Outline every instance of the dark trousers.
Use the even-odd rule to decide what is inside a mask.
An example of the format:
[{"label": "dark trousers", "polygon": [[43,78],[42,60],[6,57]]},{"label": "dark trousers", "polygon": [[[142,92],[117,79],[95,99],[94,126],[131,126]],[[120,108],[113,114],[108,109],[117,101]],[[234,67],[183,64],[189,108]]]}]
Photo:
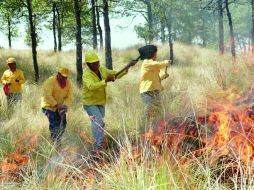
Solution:
[{"label": "dark trousers", "polygon": [[66,115],[65,113],[60,115],[58,111],[54,112],[52,110],[44,109],[43,107],[42,111],[47,117],[49,121],[49,129],[51,134],[51,138],[53,142],[58,142],[60,141],[63,134],[65,130],[67,122],[66,119]]}]

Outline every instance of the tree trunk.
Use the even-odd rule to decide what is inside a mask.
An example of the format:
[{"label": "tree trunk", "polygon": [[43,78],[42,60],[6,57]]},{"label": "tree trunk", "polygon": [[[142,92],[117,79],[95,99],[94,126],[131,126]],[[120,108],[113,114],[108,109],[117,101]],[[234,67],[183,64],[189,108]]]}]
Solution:
[{"label": "tree trunk", "polygon": [[81,2],[78,0],[74,0],[74,8],[76,24],[76,63],[77,77],[77,81],[78,85],[82,86],[82,77],[83,73],[82,64],[82,46],[81,29]]},{"label": "tree trunk", "polygon": [[12,38],[11,25],[11,19],[8,15],[7,21],[8,19],[8,38],[9,46],[10,50],[12,47],[12,43],[11,36]]},{"label": "tree trunk", "polygon": [[161,18],[160,23],[161,37],[161,42],[164,43],[165,43],[166,39],[165,41],[165,21],[166,20],[162,19]]},{"label": "tree trunk", "polygon": [[146,2],[147,6],[148,20],[149,33],[148,36],[149,43],[151,43],[153,40],[153,36],[154,38],[153,33],[153,16],[151,2],[152,1],[148,0]]},{"label": "tree trunk", "polygon": [[109,15],[109,11],[108,0],[103,0],[103,10],[104,20],[105,36],[105,51],[106,63],[106,67],[109,69],[113,69],[112,61],[112,57],[111,42],[111,33],[110,28]]},{"label": "tree trunk", "polygon": [[61,15],[58,7],[56,5],[57,20],[57,24],[58,38],[58,51],[62,51],[62,30]]},{"label": "tree trunk", "polygon": [[93,49],[97,49],[97,33],[96,18],[96,7],[95,0],[91,0],[92,8],[92,19],[93,35]]},{"label": "tree trunk", "polygon": [[56,31],[56,3],[53,3],[53,22],[52,27],[53,25],[53,30],[54,44],[54,52],[58,51],[57,50],[57,46]]},{"label": "tree trunk", "polygon": [[173,49],[172,36],[172,27],[170,22],[168,25],[168,30],[169,34],[168,39],[170,51],[170,56],[171,64],[175,63],[174,62],[174,53]]},{"label": "tree trunk", "polygon": [[168,17],[165,18],[167,18],[167,22],[168,36],[168,40],[170,51],[170,56],[169,54],[171,63],[172,65],[174,62],[174,53],[173,49],[172,34],[172,0],[170,2],[170,8],[168,12],[167,10]]},{"label": "tree trunk", "polygon": [[32,51],[33,61],[35,76],[35,82],[37,83],[39,80],[39,70],[37,60],[37,49],[36,51],[37,45],[37,38],[36,29],[33,17],[34,17],[33,15],[32,4],[32,0],[26,0],[27,4],[28,14],[29,18],[30,32],[32,47]]},{"label": "tree trunk", "polygon": [[252,53],[254,53],[254,0],[251,1],[252,11],[252,28],[251,32],[252,36],[252,42],[251,46],[252,50]]},{"label": "tree trunk", "polygon": [[206,47],[207,44],[206,39],[207,41],[206,34],[206,30],[205,19],[206,18],[202,17],[202,46],[205,47]]},{"label": "tree trunk", "polygon": [[235,39],[233,25],[231,14],[229,9],[228,0],[225,0],[226,6],[227,15],[229,24],[230,32],[230,36],[231,52],[232,56],[234,57],[236,56],[235,47]]},{"label": "tree trunk", "polygon": [[218,27],[219,35],[219,50],[221,54],[224,54],[224,32],[223,17],[223,2],[222,0],[218,0],[218,19],[219,23]]},{"label": "tree trunk", "polygon": [[100,15],[99,8],[97,2],[97,0],[95,0],[96,4],[96,12],[97,20],[96,18],[98,30],[100,38],[100,47],[102,50],[103,46],[103,34],[102,29],[100,25]]},{"label": "tree trunk", "polygon": [[172,65],[174,62],[174,51],[173,47],[174,49],[173,45],[171,31],[171,24],[168,25],[170,25],[168,29],[170,32],[170,34],[168,38],[169,48],[169,58],[171,62]]},{"label": "tree trunk", "polygon": [[188,31],[188,43],[191,44],[192,44],[192,35],[191,31]]}]

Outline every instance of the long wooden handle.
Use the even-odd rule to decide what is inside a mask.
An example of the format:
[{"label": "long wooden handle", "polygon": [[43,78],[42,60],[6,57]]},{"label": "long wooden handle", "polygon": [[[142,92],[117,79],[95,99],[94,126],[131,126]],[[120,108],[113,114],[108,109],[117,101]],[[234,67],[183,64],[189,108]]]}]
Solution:
[{"label": "long wooden handle", "polygon": [[167,72],[168,69],[168,66],[166,66],[165,70],[165,74],[168,74],[168,70]]},{"label": "long wooden handle", "polygon": [[115,78],[116,77],[129,68],[129,66],[127,64],[126,66],[115,74]]},{"label": "long wooden handle", "polygon": [[[126,66],[115,74],[115,78],[123,72],[128,69],[129,69],[129,67],[131,66],[127,65]],[[140,58],[140,56],[136,59],[134,60],[137,61],[133,66],[137,63]]]}]

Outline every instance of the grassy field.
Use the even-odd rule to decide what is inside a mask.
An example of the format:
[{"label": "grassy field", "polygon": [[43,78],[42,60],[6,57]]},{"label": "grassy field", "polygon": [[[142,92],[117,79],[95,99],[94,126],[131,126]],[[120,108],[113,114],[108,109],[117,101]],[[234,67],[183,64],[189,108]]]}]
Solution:
[{"label": "grassy field", "polygon": [[[148,152],[146,156],[140,157],[139,140],[141,136],[139,132],[139,121],[142,114],[142,106],[140,97],[138,92],[140,63],[130,70],[127,76],[107,86],[108,98],[108,103],[106,107],[106,128],[107,140],[110,146],[108,162],[97,164],[88,161],[91,145],[91,135],[90,122],[88,117],[82,108],[82,91],[75,86],[75,100],[68,113],[67,121],[68,125],[60,148],[55,148],[49,138],[48,121],[42,113],[40,108],[41,86],[44,80],[56,72],[59,67],[64,66],[69,67],[73,74],[70,78],[75,85],[75,52],[54,53],[50,51],[39,51],[38,58],[41,79],[39,84],[33,84],[33,69],[30,51],[8,50],[0,50],[1,74],[7,67],[5,60],[11,56],[16,57],[19,67],[24,71],[27,81],[23,88],[23,97],[22,106],[14,110],[8,110],[3,92],[0,92],[0,161],[2,169],[0,177],[0,189],[116,189],[131,189],[135,190],[148,189],[152,190],[181,189],[253,189],[254,185],[252,176],[253,172],[251,168],[246,172],[239,173],[224,181],[221,176],[227,168],[227,164],[218,166],[209,164],[206,156],[195,157],[189,158],[189,152],[180,155],[174,150],[166,149],[158,154],[149,152],[145,146],[141,148],[143,152]],[[249,90],[253,82],[254,66],[253,57],[249,54],[239,55],[236,60],[232,61],[231,57],[227,55],[221,56],[215,51],[204,49],[194,46],[187,46],[180,44],[175,44],[175,64],[168,69],[170,77],[163,82],[165,89],[162,94],[164,116],[173,115],[177,117],[183,117],[201,112],[205,114],[209,109],[210,102],[214,101],[227,104],[231,102]],[[124,66],[128,61],[137,57],[138,53],[136,49],[131,48],[124,50],[113,50],[114,67],[117,70]],[[159,46],[158,60],[168,59],[168,46]],[[7,161],[13,159],[17,156],[29,161],[25,164],[19,163],[18,168],[11,170],[15,161]],[[13,165],[4,166],[7,162]]]}]

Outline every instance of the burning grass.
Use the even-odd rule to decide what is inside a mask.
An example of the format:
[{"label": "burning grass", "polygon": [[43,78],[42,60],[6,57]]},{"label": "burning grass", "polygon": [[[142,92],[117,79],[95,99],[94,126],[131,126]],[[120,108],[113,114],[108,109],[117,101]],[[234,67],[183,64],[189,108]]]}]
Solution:
[{"label": "burning grass", "polygon": [[16,139],[18,139],[15,143],[15,151],[7,154],[2,162],[1,161],[0,168],[0,180],[3,181],[9,180],[18,181],[22,180],[22,173],[26,172],[30,158],[30,153],[34,151],[36,149],[38,136],[39,135],[33,134],[24,133],[24,134]]},{"label": "burning grass", "polygon": [[231,105],[226,106],[218,103],[211,104],[209,113],[205,115],[199,115],[199,113],[191,117],[180,118],[169,116],[166,121],[158,122],[155,132],[151,131],[143,136],[149,143],[152,150],[158,150],[155,152],[160,152],[165,149],[176,157],[183,164],[192,165],[192,162],[199,160],[200,163],[216,170],[213,176],[215,179],[219,178],[222,183],[227,183],[232,185],[235,177],[239,178],[248,176],[251,177],[254,173],[254,132],[253,128],[254,122],[253,117],[253,111],[244,109]]},{"label": "burning grass", "polygon": [[[1,175],[1,183],[0,188],[6,189],[10,186],[23,189],[126,189],[249,189],[253,189],[254,134],[252,128],[253,119],[250,110],[235,106],[232,101],[250,87],[253,80],[253,69],[249,61],[251,57],[247,55],[242,56],[233,69],[229,57],[219,57],[216,53],[203,49],[188,47],[177,44],[175,49],[176,57],[176,65],[169,68],[170,76],[164,83],[163,106],[166,117],[157,124],[156,131],[147,133],[142,135],[138,134],[138,125],[142,110],[141,102],[138,92],[138,75],[139,65],[131,70],[126,77],[107,87],[109,96],[106,117],[106,129],[109,137],[108,142],[108,147],[100,160],[95,163],[89,148],[93,142],[91,137],[89,120],[82,109],[81,91],[75,87],[75,102],[68,114],[68,125],[61,147],[54,146],[49,140],[48,125],[46,118],[40,111],[39,104],[41,84],[37,85],[31,84],[32,78],[32,65],[26,64],[27,60],[32,60],[29,54],[16,52],[12,54],[20,61],[20,65],[25,71],[29,80],[24,88],[22,109],[9,114],[6,107],[2,104],[0,116],[3,121],[0,126],[1,158],[0,163]],[[39,54],[42,78],[46,78],[55,72],[56,65],[68,65],[75,61],[73,52],[56,54],[47,52]],[[114,65],[119,68],[123,65],[122,60],[128,60],[131,56],[136,57],[135,51],[120,53],[114,51],[115,55],[122,55],[115,59],[121,63]],[[167,58],[167,48],[163,47],[159,58]],[[75,71],[74,64],[70,64],[71,71]],[[1,101],[4,105],[4,97],[0,93]],[[7,55],[5,50],[3,59],[3,63]],[[219,99],[227,99],[227,101],[219,101]]]}]

